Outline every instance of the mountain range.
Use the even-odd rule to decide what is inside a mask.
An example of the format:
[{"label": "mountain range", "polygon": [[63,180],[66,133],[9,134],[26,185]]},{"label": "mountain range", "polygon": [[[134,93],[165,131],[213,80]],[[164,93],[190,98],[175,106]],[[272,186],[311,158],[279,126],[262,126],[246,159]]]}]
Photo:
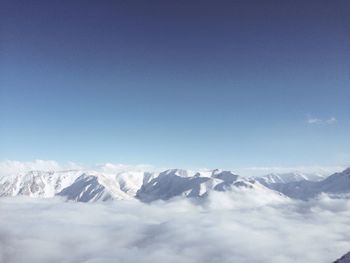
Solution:
[{"label": "mountain range", "polygon": [[336,173],[326,177],[320,175],[296,173],[280,174],[270,174],[259,177],[242,177],[229,171],[216,170],[204,171],[195,171],[176,169],[172,169],[161,172],[129,171],[119,172],[115,174],[81,170],[55,171],[31,171],[24,174],[9,174],[0,176],[0,197],[13,196],[26,196],[40,198],[50,198],[56,196],[60,196],[69,200],[84,202],[115,200],[125,200],[138,199],[143,202],[150,202],[158,200],[166,200],[176,197],[200,198],[207,196],[211,191],[227,192],[235,190],[245,190],[253,193],[261,193],[265,195],[305,200],[315,197],[321,193],[336,195],[350,194],[350,167],[342,172]]}]

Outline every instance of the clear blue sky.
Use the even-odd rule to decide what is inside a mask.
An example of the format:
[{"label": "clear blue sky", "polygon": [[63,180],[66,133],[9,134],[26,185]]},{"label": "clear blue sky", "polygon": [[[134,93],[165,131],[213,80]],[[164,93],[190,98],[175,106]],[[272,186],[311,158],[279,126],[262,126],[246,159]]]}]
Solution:
[{"label": "clear blue sky", "polygon": [[172,167],[217,167],[226,168],[256,166],[335,165],[350,164],[350,1],[114,1],[12,1],[2,0],[0,6],[0,78],[0,159],[30,160],[35,159],[48,159],[86,163],[113,162],[133,164],[142,163]]}]

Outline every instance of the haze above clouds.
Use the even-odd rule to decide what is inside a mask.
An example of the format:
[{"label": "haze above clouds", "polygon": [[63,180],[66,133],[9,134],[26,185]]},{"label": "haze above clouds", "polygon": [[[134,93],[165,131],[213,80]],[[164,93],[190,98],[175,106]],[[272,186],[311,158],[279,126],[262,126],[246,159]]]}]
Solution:
[{"label": "haze above clouds", "polygon": [[[26,161],[4,160],[0,162],[0,175],[20,174],[35,170],[44,171],[80,170],[92,170],[103,173],[117,173],[123,171],[129,171],[133,170],[142,171],[163,171],[170,168],[179,168],[184,169],[188,167],[158,167],[148,164],[131,165],[125,164],[104,163],[93,165],[85,165],[73,162],[62,163],[52,160],[40,160]],[[297,166],[285,167],[281,166],[251,167],[233,167],[231,171],[242,176],[258,176],[273,173],[280,173],[299,172],[312,174],[329,175],[336,172],[339,172],[347,168],[346,166],[324,166],[316,165],[314,166]],[[210,168],[200,168],[196,167],[191,169],[198,170],[207,170]],[[210,169],[218,168],[222,168],[220,167],[213,167]]]}]

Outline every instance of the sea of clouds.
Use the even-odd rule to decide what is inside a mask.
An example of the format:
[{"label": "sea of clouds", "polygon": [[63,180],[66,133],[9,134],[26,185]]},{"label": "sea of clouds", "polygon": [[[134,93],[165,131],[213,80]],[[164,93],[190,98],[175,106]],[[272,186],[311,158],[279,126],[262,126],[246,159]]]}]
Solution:
[{"label": "sea of clouds", "polygon": [[230,193],[213,192],[207,199],[200,200],[176,199],[148,204],[137,201],[118,201],[91,203],[66,202],[60,199],[0,198],[0,262],[68,262],[126,262],[130,263],[149,262],[177,262],[187,263],[191,262],[250,263],[290,263],[301,262],[330,263],[350,249],[350,199],[335,199],[323,194],[316,199],[306,202],[274,197],[270,198],[253,194],[249,191],[237,191]]}]

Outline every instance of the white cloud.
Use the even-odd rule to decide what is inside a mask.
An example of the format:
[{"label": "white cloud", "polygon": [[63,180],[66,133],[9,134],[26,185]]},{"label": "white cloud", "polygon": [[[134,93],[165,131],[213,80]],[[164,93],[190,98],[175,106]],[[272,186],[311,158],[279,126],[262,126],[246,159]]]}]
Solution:
[{"label": "white cloud", "polygon": [[59,199],[43,200],[14,198],[10,199],[4,198],[0,199],[0,262],[126,262],[131,263],[138,262],[180,262],[187,263],[198,262],[209,263],[214,262],[227,263],[231,262],[240,263],[258,262],[263,263],[281,263],[308,262],[329,263],[348,251],[350,246],[350,199],[332,199],[327,196],[308,202],[303,202],[287,200],[283,201],[261,202],[261,198],[247,195],[216,193],[205,202],[197,205],[187,200],[177,200],[166,202],[156,202],[149,205],[134,201],[95,203],[86,204],[82,203],[63,202]]},{"label": "white cloud", "polygon": [[335,117],[331,117],[327,119],[313,118],[309,118],[305,121],[309,124],[313,124],[326,125],[334,124],[338,121],[337,120]]},{"label": "white cloud", "polygon": [[317,118],[309,118],[307,121],[307,123],[312,124],[317,124],[322,123],[322,120]]}]

